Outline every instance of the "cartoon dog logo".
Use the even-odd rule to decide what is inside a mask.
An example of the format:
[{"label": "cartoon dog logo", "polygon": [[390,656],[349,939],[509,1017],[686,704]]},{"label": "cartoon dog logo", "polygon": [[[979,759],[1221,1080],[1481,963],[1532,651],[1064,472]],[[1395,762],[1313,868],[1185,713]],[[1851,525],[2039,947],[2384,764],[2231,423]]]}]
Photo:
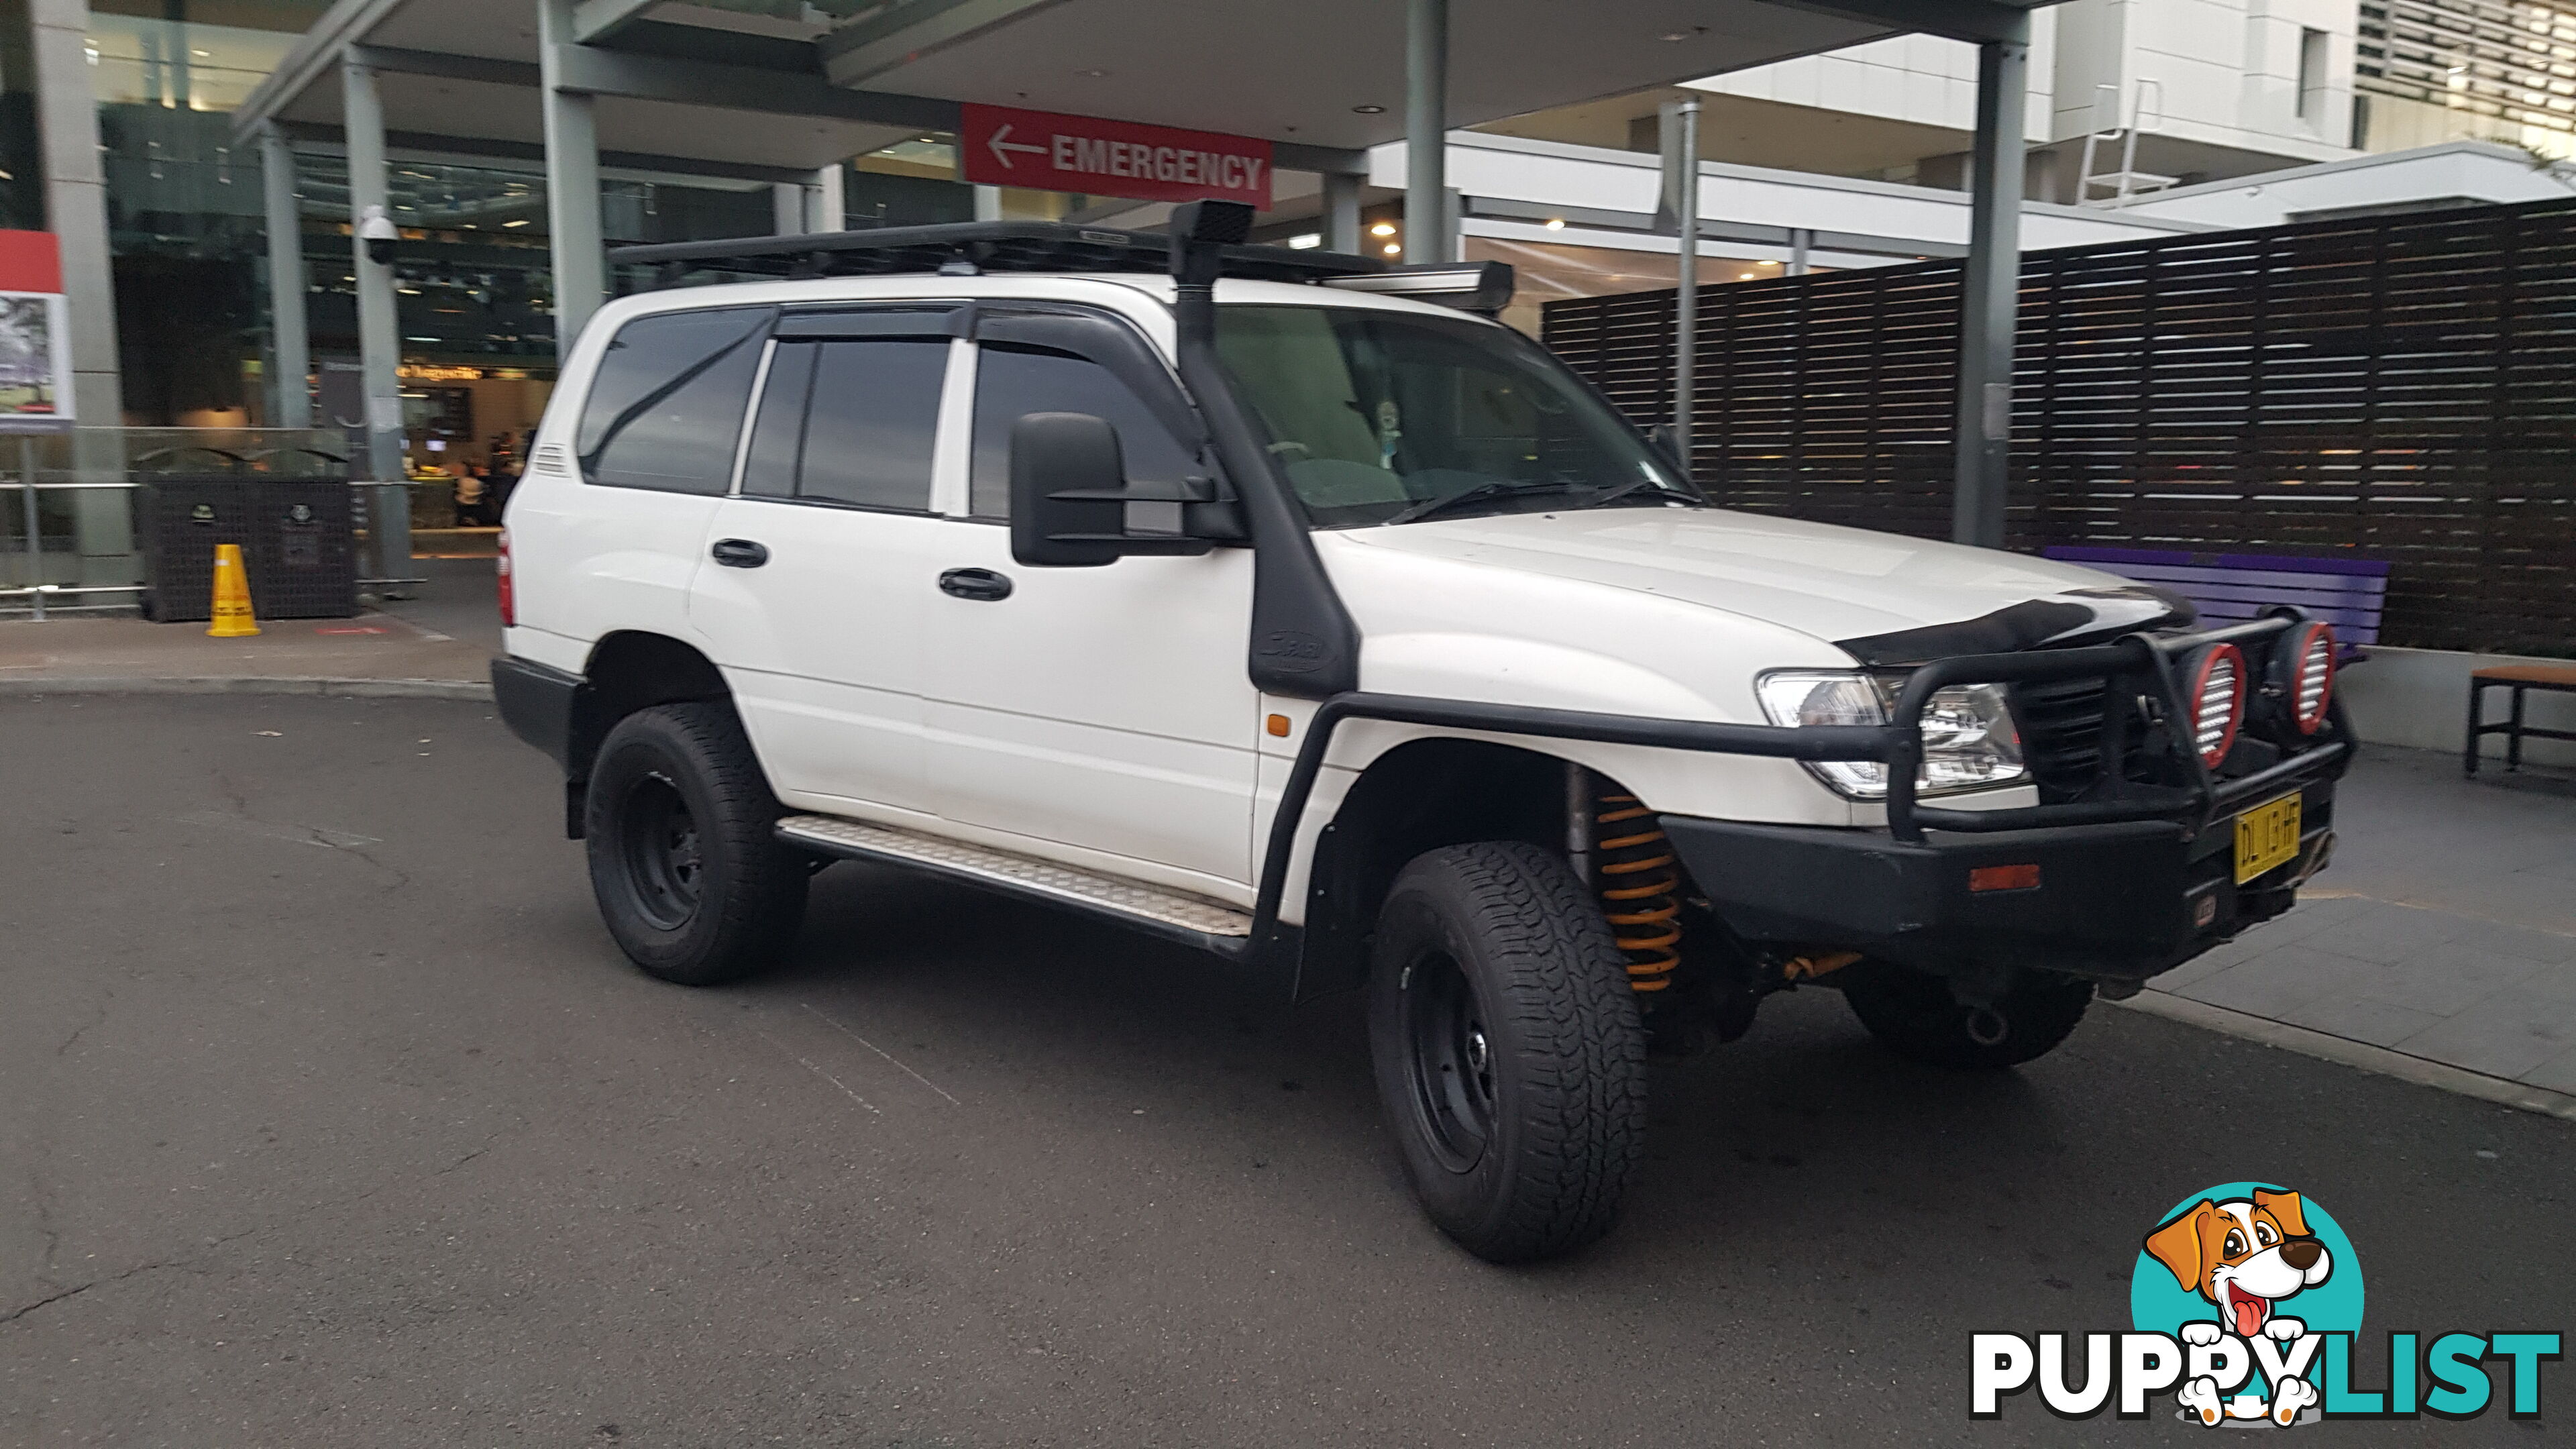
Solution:
[{"label": "cartoon dog logo", "polygon": [[[2308,1332],[2303,1320],[2277,1312],[2279,1302],[2326,1281],[2334,1268],[2332,1256],[2306,1225],[2300,1193],[2255,1188],[2249,1198],[2199,1202],[2146,1236],[2144,1251],[2169,1270],[2182,1287],[2197,1294],[2217,1309],[2217,1321],[2184,1322],[2179,1335],[2185,1344],[2206,1348],[2230,1333],[2250,1344],[2265,1337],[2287,1347]],[[2269,1403],[2254,1393],[2223,1400],[2217,1379],[2205,1374],[2186,1382],[2176,1400],[2211,1427],[2225,1418],[2254,1419],[2269,1417],[2284,1427],[2321,1398],[2315,1385],[2294,1373],[2276,1376]]]}]

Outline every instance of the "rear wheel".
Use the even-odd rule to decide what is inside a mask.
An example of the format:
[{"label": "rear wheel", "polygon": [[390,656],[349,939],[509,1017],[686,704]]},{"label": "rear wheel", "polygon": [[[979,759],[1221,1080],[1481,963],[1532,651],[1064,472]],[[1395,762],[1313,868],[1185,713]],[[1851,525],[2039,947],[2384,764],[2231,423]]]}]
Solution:
[{"label": "rear wheel", "polygon": [[1931,1065],[1960,1070],[1996,1070],[2033,1060],[2063,1043],[2084,1015],[2095,993],[2091,981],[2027,972],[1988,1007],[1961,1002],[1941,977],[1884,962],[1866,961],[1845,969],[1842,985],[1849,1007],[1874,1037],[1898,1054]]},{"label": "rear wheel", "polygon": [[723,703],[694,702],[657,706],[628,716],[611,729],[594,763],[587,795],[585,831],[591,879],[604,922],[623,951],[649,974],[683,985],[712,985],[741,978],[785,953],[801,925],[809,870],[804,856],[774,839],[778,808],[734,713]]},{"label": "rear wheel", "polygon": [[1561,860],[1533,845],[1499,842],[1442,848],[1418,857],[1399,875],[1381,911],[1369,990],[1372,1052],[1383,1105],[1416,1195],[1437,1226],[1471,1252],[1496,1263],[1534,1260],[1573,1251],[1608,1231],[1641,1158],[1645,1123],[1645,1037],[1624,962],[1600,911]]}]

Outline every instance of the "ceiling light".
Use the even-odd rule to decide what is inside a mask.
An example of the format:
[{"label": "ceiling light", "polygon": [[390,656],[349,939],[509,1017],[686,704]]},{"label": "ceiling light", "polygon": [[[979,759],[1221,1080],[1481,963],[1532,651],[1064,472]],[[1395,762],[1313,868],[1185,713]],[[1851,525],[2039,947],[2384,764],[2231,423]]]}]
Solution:
[{"label": "ceiling light", "polygon": [[1370,104],[1356,105],[1352,109],[1356,114],[1371,115],[1383,114],[1387,108],[1382,105]]},{"label": "ceiling light", "polygon": [[1562,218],[1548,218],[1544,224],[1545,229],[1556,231],[1563,230],[1566,224]]},{"label": "ceiling light", "polygon": [[1388,243],[1383,248],[1384,254],[1390,256],[1400,255],[1402,251],[1401,245],[1396,243]]},{"label": "ceiling light", "polygon": [[1739,274],[1739,280],[1751,280],[1756,279],[1757,274],[1753,272],[1745,272]]},{"label": "ceiling light", "polygon": [[1394,224],[1387,222],[1381,222],[1374,225],[1369,229],[1372,235],[1382,237],[1388,237],[1396,234],[1397,229]]},{"label": "ceiling light", "polygon": [[503,225],[506,228],[515,228],[525,226],[529,224],[529,220],[524,218],[504,222]]},{"label": "ceiling light", "polygon": [[1286,245],[1293,249],[1316,249],[1322,246],[1324,237],[1319,233],[1306,233],[1290,236],[1286,241]]}]

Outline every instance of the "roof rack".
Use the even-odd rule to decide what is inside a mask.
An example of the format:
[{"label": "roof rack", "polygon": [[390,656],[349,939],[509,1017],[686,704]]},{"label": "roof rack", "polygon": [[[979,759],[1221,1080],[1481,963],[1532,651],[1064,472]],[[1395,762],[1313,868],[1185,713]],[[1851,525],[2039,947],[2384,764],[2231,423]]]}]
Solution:
[{"label": "roof rack", "polygon": [[[622,293],[634,279],[632,268],[652,267],[651,279],[635,290],[656,290],[686,285],[694,278],[714,280],[913,274],[975,275],[990,272],[1169,272],[1171,245],[1169,234],[1040,221],[982,221],[830,233],[639,245],[610,251]],[[1514,268],[1496,261],[1396,266],[1371,257],[1313,249],[1235,243],[1219,248],[1222,277],[1306,283],[1411,298],[1492,316],[1508,305],[1515,289]]]},{"label": "roof rack", "polygon": [[[655,266],[652,289],[680,285],[696,273],[713,272],[755,277],[799,278],[910,273],[1057,272],[1169,272],[1170,241],[1165,233],[1037,221],[979,221],[815,234],[655,244],[617,248],[608,254],[612,266]],[[1296,282],[1389,270],[1377,259],[1322,250],[1245,244],[1223,248],[1223,276]]]}]

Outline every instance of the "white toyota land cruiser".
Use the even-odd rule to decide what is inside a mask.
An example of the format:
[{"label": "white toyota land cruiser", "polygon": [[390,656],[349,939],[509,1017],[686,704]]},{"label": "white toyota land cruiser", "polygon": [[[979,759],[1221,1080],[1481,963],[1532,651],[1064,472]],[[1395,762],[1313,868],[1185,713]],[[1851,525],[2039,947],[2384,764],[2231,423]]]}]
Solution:
[{"label": "white toyota land cruiser", "polygon": [[[504,718],[564,767],[565,811],[611,934],[645,971],[689,985],[738,979],[791,945],[812,872],[834,857],[886,863],[1123,922],[1277,978],[1299,996],[1364,987],[1378,1084],[1411,1181],[1432,1219],[1468,1250],[1501,1262],[1564,1253],[1606,1231],[1641,1157],[1648,1046],[1740,1035],[1763,995],[1809,981],[1841,989],[1863,1025],[1899,1053],[1952,1068],[2006,1067],[2054,1048],[2086,1010],[2282,911],[2329,853],[2332,791],[2353,746],[2333,697],[2333,633],[2290,610],[2198,633],[2188,604],[2116,578],[2020,556],[1724,511],[1544,350],[1493,321],[1509,270],[1385,268],[1368,259],[1240,244],[1249,212],[1213,201],[1181,208],[1169,236],[1011,222],[630,249],[617,263],[659,265],[664,287],[604,307],[568,358],[507,516],[506,652],[492,670]],[[672,286],[703,270],[779,280]]]}]

